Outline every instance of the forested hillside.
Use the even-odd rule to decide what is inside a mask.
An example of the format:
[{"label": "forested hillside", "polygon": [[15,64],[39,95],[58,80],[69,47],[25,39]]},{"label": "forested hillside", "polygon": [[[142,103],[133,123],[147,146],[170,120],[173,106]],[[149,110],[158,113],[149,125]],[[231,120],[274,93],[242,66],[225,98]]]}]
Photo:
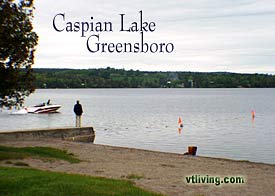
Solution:
[{"label": "forested hillside", "polygon": [[87,69],[83,70],[77,69],[34,69],[36,80],[36,88],[184,88],[235,88],[239,87],[252,88],[261,88],[266,87],[268,88],[275,87],[275,75],[259,74],[242,74],[223,72],[156,72],[138,71],[130,70],[108,68],[104,69]]}]

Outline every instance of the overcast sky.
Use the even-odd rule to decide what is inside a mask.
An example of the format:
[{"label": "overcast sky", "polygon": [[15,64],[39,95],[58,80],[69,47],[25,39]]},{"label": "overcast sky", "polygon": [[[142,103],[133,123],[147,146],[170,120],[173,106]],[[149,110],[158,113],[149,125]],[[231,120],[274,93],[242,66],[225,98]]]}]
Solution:
[{"label": "overcast sky", "polygon": [[[75,1],[61,0],[36,0],[35,7],[34,30],[39,34],[39,41],[36,52],[34,68],[82,68],[80,69],[107,67],[155,71],[221,71],[247,73],[268,73],[275,74],[275,0],[169,0],[79,0]],[[173,43],[175,47],[173,53],[141,54],[129,53],[125,54],[117,53],[92,53],[88,51],[86,44],[88,36],[99,33],[100,42],[114,43],[123,42],[140,42],[140,33],[125,33],[119,32],[120,22],[120,14],[125,14],[125,26],[134,21],[139,22],[139,10],[143,10],[143,21],[156,22],[156,31],[144,34],[145,41],[149,43]],[[65,22],[58,18],[59,27],[70,21],[91,22],[91,16],[94,22],[99,22],[109,21],[113,23],[113,32],[100,33],[94,32],[87,33],[87,37],[81,37],[81,32],[56,32],[53,27],[53,17],[59,13],[65,13]]]}]

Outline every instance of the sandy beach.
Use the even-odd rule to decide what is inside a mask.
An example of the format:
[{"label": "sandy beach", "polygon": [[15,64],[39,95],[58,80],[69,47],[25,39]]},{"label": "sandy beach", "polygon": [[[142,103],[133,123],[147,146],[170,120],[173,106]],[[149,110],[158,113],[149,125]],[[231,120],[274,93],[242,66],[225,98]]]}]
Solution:
[{"label": "sandy beach", "polygon": [[[127,176],[132,175],[139,176],[139,179],[135,178],[131,179],[136,185],[145,189],[171,196],[230,196],[234,195],[251,196],[260,196],[258,195],[270,196],[275,195],[275,164],[254,163],[246,161],[238,161],[223,159],[194,156],[184,156],[180,154],[167,153],[143,150],[94,144],[80,143],[56,140],[41,140],[39,141],[7,141],[1,142],[1,145],[21,147],[26,146],[48,146],[66,150],[71,153],[75,154],[79,159],[84,160],[80,163],[72,164],[63,161],[47,162],[37,159],[30,158],[23,160],[34,168],[45,170],[96,176],[119,179],[128,179]],[[224,184],[217,185],[214,183],[187,183],[187,178],[192,176],[197,177],[220,177],[222,180],[225,177],[237,177],[241,176],[244,180],[244,183]],[[0,164],[7,166],[4,161]]]}]

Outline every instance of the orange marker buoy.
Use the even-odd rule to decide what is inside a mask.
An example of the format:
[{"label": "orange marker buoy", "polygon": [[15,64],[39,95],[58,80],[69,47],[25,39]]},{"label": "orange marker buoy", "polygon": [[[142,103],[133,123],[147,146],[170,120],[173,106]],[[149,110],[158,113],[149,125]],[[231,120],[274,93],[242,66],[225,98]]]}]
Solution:
[{"label": "orange marker buoy", "polygon": [[178,127],[179,125],[178,130],[178,131],[180,135],[183,127],[183,125],[182,120],[180,116],[178,119]]},{"label": "orange marker buoy", "polygon": [[179,117],[178,122],[179,127],[182,128],[183,126],[182,120],[181,117]]},{"label": "orange marker buoy", "polygon": [[252,110],[251,113],[252,118],[254,119],[255,117],[255,112],[256,111]]}]

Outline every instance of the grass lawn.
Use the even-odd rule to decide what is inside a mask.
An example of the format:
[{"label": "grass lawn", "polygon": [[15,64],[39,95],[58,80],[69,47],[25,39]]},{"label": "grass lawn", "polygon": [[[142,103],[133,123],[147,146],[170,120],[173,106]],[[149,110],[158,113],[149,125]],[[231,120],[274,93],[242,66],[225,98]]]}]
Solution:
[{"label": "grass lawn", "polygon": [[57,196],[55,195],[62,196],[160,196],[162,195],[149,192],[136,187],[131,182],[122,180],[117,180],[95,177],[76,175],[53,172],[43,171],[33,169],[0,167],[0,194],[7,196],[18,196],[16,195],[25,196]]},{"label": "grass lawn", "polygon": [[0,146],[0,161],[10,159],[21,159],[29,157],[35,158],[50,159],[58,159],[67,161],[71,163],[76,163],[80,162],[80,160],[74,157],[73,154],[68,154],[66,151],[48,147],[25,147],[21,148],[11,147]]}]

